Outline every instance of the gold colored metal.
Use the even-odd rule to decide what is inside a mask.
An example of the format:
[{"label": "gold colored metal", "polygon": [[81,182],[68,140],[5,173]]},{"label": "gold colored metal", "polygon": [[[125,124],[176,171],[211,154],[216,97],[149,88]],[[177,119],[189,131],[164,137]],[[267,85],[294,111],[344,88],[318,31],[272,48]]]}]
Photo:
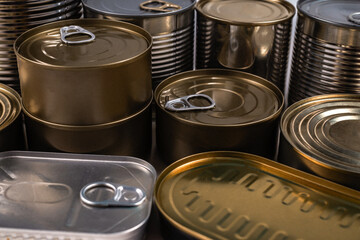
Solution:
[{"label": "gold colored metal", "polygon": [[[141,3],[140,4],[140,8],[146,10],[162,12],[171,12],[176,10],[180,10],[182,7],[176,4],[171,3],[166,1],[160,0],[148,0],[150,1],[145,1]],[[158,4],[161,6],[152,7],[146,5],[153,4]]]},{"label": "gold colored metal", "polygon": [[320,239],[335,240],[340,239],[357,240],[360,235],[359,221],[360,211],[360,196],[359,192],[325,180],[258,156],[237,152],[207,152],[186,157],[174,163],[168,167],[159,175],[155,187],[155,202],[163,218],[171,227],[170,231],[180,231],[191,238],[206,239],[256,239],[260,240],[271,239]]}]

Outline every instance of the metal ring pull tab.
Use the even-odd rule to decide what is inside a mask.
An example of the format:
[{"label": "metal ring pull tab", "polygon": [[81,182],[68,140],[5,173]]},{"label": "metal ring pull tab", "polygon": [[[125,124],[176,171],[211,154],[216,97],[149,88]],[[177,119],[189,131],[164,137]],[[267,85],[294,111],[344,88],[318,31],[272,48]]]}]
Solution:
[{"label": "metal ring pull tab", "polygon": [[[146,10],[162,12],[170,12],[172,11],[181,9],[182,7],[176,4],[175,4],[161,0],[151,0],[140,3],[140,7],[141,9]],[[159,6],[153,7],[147,6],[145,5],[154,4],[152,3],[159,4]]]},{"label": "metal ring pull tab", "polygon": [[356,24],[359,24],[360,26],[360,12],[357,12],[353,13],[348,16],[348,20]]},{"label": "metal ring pull tab", "polygon": [[[61,27],[60,32],[61,41],[66,44],[80,44],[87,43],[91,42],[95,40],[95,35],[91,32],[79,26],[73,25],[69,26]],[[80,34],[88,35],[90,38],[82,40],[71,41],[66,39],[66,37],[74,35],[82,35]]]},{"label": "metal ring pull tab", "polygon": [[[128,186],[122,185],[106,182],[97,182],[86,185],[82,188],[80,192],[80,198],[82,202],[88,205],[96,207],[107,207],[111,206],[126,207],[131,207],[138,206],[144,202],[146,198],[146,196],[143,190],[139,188]],[[87,197],[87,193],[93,188],[105,188],[113,190],[114,194],[113,198],[107,200],[99,201],[95,201],[91,200]]]},{"label": "metal ring pull tab", "polygon": [[[166,102],[165,107],[165,109],[172,111],[182,111],[201,110],[206,110],[211,109],[215,107],[215,103],[213,99],[207,95],[203,94],[192,94],[194,95],[190,95],[179,98]],[[192,98],[204,98],[211,104],[208,106],[195,106],[188,101]]]}]

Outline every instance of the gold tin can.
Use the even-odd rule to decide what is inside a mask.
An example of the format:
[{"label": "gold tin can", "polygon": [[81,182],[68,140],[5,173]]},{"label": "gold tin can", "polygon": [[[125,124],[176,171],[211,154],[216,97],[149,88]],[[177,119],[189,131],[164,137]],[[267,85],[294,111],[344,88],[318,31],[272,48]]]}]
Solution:
[{"label": "gold tin can", "polygon": [[196,8],[197,12],[197,39],[196,68],[212,68],[217,67],[241,70],[260,76],[274,83],[284,92],[292,23],[292,19],[296,10],[293,5],[286,1],[280,0],[203,0],[197,2]]},{"label": "gold tin can", "polygon": [[[163,221],[162,226],[167,227],[168,235],[167,239],[254,239],[262,240],[271,239],[322,239],[335,240],[339,239],[356,240],[360,235],[360,229],[358,223],[360,212],[360,196],[359,192],[258,156],[239,152],[207,152],[186,157],[170,165],[159,175],[155,187],[155,202]],[[174,235],[180,233],[184,235]]]},{"label": "gold tin can", "polygon": [[[230,150],[247,152],[273,158],[277,147],[278,125],[280,115],[284,105],[284,98],[280,90],[272,83],[260,77],[247,73],[231,70],[208,69],[185,72],[175,75],[163,81],[155,90],[156,114],[156,138],[159,154],[163,160],[171,162],[191,154],[214,150]],[[197,109],[182,111],[169,110],[168,106],[173,102],[190,96],[189,101],[194,105],[208,107],[209,100],[213,101],[214,107],[206,109]]]},{"label": "gold tin can", "polygon": [[38,151],[56,151],[74,153],[89,153],[132,156],[147,159],[150,153],[151,147],[152,130],[151,121],[151,107],[152,97],[143,109],[137,113],[133,115],[114,122],[96,125],[81,126],[69,125],[63,125],[44,121],[31,115],[26,109],[23,109],[25,116],[25,121],[29,150]]},{"label": "gold tin can", "polygon": [[19,94],[15,90],[4,84],[0,84],[0,151],[15,150],[25,150],[25,141],[22,121],[21,108],[21,98]]},{"label": "gold tin can", "polygon": [[281,130],[281,137],[278,161],[325,178],[360,190],[360,95],[354,94],[327,94],[312,97],[298,101],[286,109],[281,118],[280,126]]},{"label": "gold tin can", "polygon": [[74,125],[93,125],[113,122],[130,116],[138,112],[146,106],[152,97],[151,76],[151,52],[152,40],[150,35],[140,27],[127,23],[115,21],[94,19],[80,19],[55,22],[31,29],[20,36],[15,42],[14,47],[17,55],[23,104],[28,113],[39,119],[57,124]]}]

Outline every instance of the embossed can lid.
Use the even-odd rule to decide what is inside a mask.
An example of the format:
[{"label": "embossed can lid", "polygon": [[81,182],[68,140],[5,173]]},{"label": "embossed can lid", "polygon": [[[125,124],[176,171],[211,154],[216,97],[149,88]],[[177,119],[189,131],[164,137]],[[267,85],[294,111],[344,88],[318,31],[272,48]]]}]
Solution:
[{"label": "embossed can lid", "polygon": [[235,152],[207,152],[186,157],[172,164],[163,171],[158,178],[155,187],[155,202],[163,217],[175,228],[192,237],[200,239],[283,239],[287,238],[296,239],[358,239],[360,232],[357,220],[360,213],[360,195],[356,191],[264,158],[250,154]]},{"label": "embossed can lid", "polygon": [[14,121],[15,121],[21,112],[21,98],[19,94],[13,89],[4,84],[0,84],[0,131],[4,129],[8,126]]}]

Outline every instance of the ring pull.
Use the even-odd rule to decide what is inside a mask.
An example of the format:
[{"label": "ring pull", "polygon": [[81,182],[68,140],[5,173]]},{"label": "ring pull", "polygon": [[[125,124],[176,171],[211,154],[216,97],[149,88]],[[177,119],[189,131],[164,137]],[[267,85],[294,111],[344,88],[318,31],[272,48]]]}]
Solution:
[{"label": "ring pull", "polygon": [[[215,103],[213,99],[207,95],[203,94],[192,94],[194,95],[190,95],[179,98],[173,100],[167,101],[165,105],[165,109],[172,111],[182,111],[201,110],[206,110],[210,109],[215,108]],[[190,103],[189,100],[193,98],[203,98],[207,100],[210,104],[207,106],[196,106]]]},{"label": "ring pull", "polygon": [[[141,3],[140,6],[141,9],[146,10],[162,12],[169,12],[181,9],[182,7],[176,4],[175,4],[161,0],[150,0]],[[154,3],[160,5],[155,7],[145,6],[151,4],[152,4]]]},{"label": "ring pull", "polygon": [[[141,205],[145,200],[146,196],[143,190],[139,188],[112,183],[106,182],[94,182],[96,183],[91,183],[83,187],[80,192],[80,198],[82,202],[88,205],[96,207],[108,207],[112,206],[123,207],[132,207]],[[90,190],[95,188],[99,188],[110,189],[114,192],[113,198],[107,200],[99,201],[94,201],[88,198],[87,194]]]},{"label": "ring pull", "polygon": [[353,13],[348,16],[348,20],[356,24],[359,24],[360,26],[360,12],[357,12]]},{"label": "ring pull", "polygon": [[[91,32],[79,26],[73,25],[69,26],[61,27],[60,32],[61,41],[66,44],[78,44],[87,43],[91,42],[95,40],[95,35]],[[66,39],[68,36],[77,35],[82,35],[80,34],[88,35],[90,38],[82,40],[71,41]]]}]

